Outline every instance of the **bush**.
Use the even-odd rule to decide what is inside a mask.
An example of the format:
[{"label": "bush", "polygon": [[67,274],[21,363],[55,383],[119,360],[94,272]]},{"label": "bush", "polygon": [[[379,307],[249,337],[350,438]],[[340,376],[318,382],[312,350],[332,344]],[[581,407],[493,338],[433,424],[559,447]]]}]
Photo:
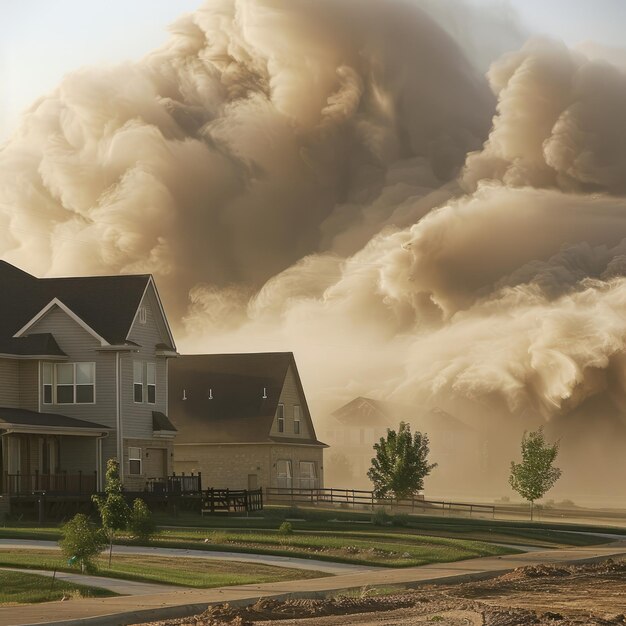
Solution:
[{"label": "bush", "polygon": [[409,527],[411,524],[411,515],[404,513],[400,513],[394,515],[391,521],[393,526],[402,527]]},{"label": "bush", "polygon": [[154,534],[156,530],[156,526],[152,514],[144,501],[138,498],[134,500],[132,509],[130,512],[129,523],[128,527],[133,537],[141,541],[148,541]]},{"label": "bush", "polygon": [[386,526],[391,524],[391,516],[383,509],[378,509],[371,515],[371,521],[373,525],[378,526]]},{"label": "bush", "polygon": [[103,550],[106,545],[107,541],[105,534],[91,522],[87,516],[79,513],[75,516],[62,527],[63,537],[59,542],[63,555],[68,558],[70,565],[79,565],[82,571],[92,572],[96,569],[93,559]]},{"label": "bush", "polygon": [[291,523],[286,521],[279,526],[278,532],[282,535],[292,535],[294,531],[293,532],[293,527]]}]

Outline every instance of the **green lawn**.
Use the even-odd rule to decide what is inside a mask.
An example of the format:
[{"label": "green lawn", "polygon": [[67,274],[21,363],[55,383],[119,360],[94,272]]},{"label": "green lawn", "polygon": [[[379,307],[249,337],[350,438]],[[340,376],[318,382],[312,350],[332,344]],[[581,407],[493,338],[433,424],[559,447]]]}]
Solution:
[{"label": "green lawn", "polygon": [[117,594],[107,590],[55,580],[50,577],[27,573],[8,571],[0,571],[0,605],[16,603],[22,604],[43,602],[62,599],[64,596],[95,597],[113,596]]},{"label": "green lawn", "polygon": [[[207,560],[179,557],[163,557],[148,555],[116,555],[114,551],[111,568],[108,567],[108,555],[103,555],[96,560],[97,568],[96,575],[146,582],[150,582],[202,588],[324,577],[324,573],[311,571],[269,566],[261,564]],[[0,566],[69,571],[77,571],[67,566],[67,561],[59,552],[48,550],[14,550],[0,549]]]}]

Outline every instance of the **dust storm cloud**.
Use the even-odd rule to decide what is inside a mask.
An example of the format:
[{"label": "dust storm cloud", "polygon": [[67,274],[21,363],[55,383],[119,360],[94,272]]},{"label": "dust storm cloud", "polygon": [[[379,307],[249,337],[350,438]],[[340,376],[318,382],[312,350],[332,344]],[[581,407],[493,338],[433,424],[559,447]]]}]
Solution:
[{"label": "dust storm cloud", "polygon": [[[576,495],[576,457],[590,438],[595,456],[614,458],[587,489],[615,488],[609,477],[626,470],[618,452],[626,426],[626,284],[626,76],[622,69],[550,40],[533,40],[493,61],[485,79],[467,41],[455,42],[444,11],[414,2],[211,0],[173,25],[170,43],[138,62],[116,67],[79,69],[25,112],[20,127],[0,150],[0,256],[37,274],[154,272],[185,351],[294,349],[319,416],[360,394],[408,404],[441,407],[503,442],[507,455],[522,430],[547,421],[564,446],[564,487]],[[500,494],[507,480],[501,476],[493,486]],[[491,41],[493,51],[509,46]]]}]

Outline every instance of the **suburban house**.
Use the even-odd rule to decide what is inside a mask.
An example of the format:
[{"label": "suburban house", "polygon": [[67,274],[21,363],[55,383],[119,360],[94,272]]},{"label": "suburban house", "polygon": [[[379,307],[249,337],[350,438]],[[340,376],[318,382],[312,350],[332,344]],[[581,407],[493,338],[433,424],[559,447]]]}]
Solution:
[{"label": "suburban house", "polygon": [[293,353],[287,352],[202,355],[184,355],[172,362],[169,374],[169,416],[178,433],[175,443],[175,472],[202,473],[202,486],[236,489],[254,489],[258,487],[323,488],[323,451],[326,445],[318,441]]},{"label": "suburban house", "polygon": [[107,459],[114,457],[121,459],[120,472],[126,490],[143,490],[148,480],[164,478],[171,472],[175,429],[167,418],[168,361],[178,353],[153,278],[149,275],[132,275],[39,279],[0,260],[0,466],[2,470],[0,493],[11,495],[36,491],[89,493],[103,488],[103,474]]},{"label": "suburban house", "polygon": [[332,459],[330,471],[337,474],[332,476],[334,483],[340,486],[341,481],[348,481],[361,488],[371,488],[367,473],[374,455],[373,445],[385,435],[388,428],[397,429],[401,421],[408,423],[414,432],[419,431],[428,435],[430,451],[429,460],[439,463],[439,467],[427,480],[429,488],[439,489],[444,481],[437,477],[438,470],[446,472],[446,484],[450,483],[450,475],[460,468],[466,473],[478,470],[482,462],[483,447],[479,433],[451,414],[438,408],[426,409],[365,397],[358,397],[334,411],[327,421],[323,435],[336,453]]}]

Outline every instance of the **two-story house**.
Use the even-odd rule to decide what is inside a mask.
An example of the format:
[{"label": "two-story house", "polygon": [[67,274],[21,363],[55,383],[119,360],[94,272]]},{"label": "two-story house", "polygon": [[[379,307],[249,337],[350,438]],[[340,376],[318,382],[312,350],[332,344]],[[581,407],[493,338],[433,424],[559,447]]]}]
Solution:
[{"label": "two-story house", "polygon": [[181,473],[202,472],[202,486],[237,489],[254,489],[258,487],[323,488],[323,449],[328,446],[318,441],[302,384],[293,354],[288,353],[254,353],[181,356],[172,362],[169,374],[169,415],[178,432],[175,444],[175,471]]},{"label": "two-story house", "polygon": [[148,478],[163,478],[172,468],[174,428],[167,418],[168,360],[176,355],[176,347],[153,278],[149,275],[132,275],[62,278],[37,278],[0,260],[0,466],[2,470],[0,493],[23,493],[35,490],[87,492],[102,489],[105,463],[111,456],[120,459],[120,474],[127,490],[142,490]]}]

